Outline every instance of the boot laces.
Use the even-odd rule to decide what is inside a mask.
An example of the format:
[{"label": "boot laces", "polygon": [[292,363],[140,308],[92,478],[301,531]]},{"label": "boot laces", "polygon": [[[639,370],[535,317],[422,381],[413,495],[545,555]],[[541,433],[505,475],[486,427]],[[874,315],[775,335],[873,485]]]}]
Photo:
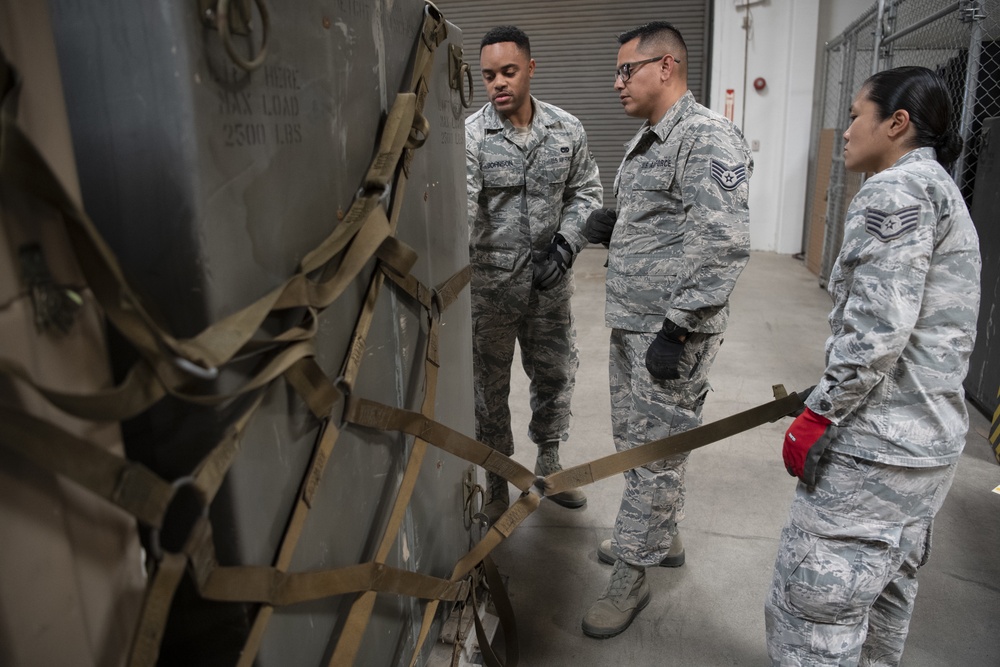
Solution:
[{"label": "boot laces", "polygon": [[536,461],[541,475],[548,476],[563,469],[559,462],[558,451],[558,444],[544,445],[539,446],[537,459]]},{"label": "boot laces", "polygon": [[638,569],[621,560],[617,560],[610,580],[606,596],[616,602],[620,602],[626,599],[636,587],[640,577],[645,574]]}]

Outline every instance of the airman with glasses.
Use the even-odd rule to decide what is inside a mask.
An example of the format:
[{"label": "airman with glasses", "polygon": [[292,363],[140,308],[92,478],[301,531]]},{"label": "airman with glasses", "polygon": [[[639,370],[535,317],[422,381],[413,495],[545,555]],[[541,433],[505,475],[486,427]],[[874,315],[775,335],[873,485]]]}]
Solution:
[{"label": "airman with glasses", "polygon": [[[709,390],[708,376],[728,321],[728,298],[749,256],[748,180],[754,163],[741,133],[727,119],[697,103],[687,86],[687,48],[679,32],[667,22],[653,22],[621,34],[614,86],[627,115],[645,121],[627,148],[614,184],[618,210],[601,209],[590,215],[584,232],[590,242],[609,245],[605,320],[611,332],[609,365],[613,440],[619,452],[701,425],[703,403]],[[622,633],[651,598],[644,570],[650,566],[680,567],[686,559],[678,528],[684,516],[686,454],[682,454],[625,472],[625,487],[612,537],[599,544],[599,560],[614,565],[606,591],[583,617],[583,633],[600,639]]]},{"label": "airman with glasses", "polygon": [[680,60],[669,54],[663,55],[637,61],[624,63],[617,68],[615,73],[616,79],[620,78],[623,84],[627,84],[631,77],[634,70],[643,65],[658,61],[669,56],[677,64],[681,64]]}]

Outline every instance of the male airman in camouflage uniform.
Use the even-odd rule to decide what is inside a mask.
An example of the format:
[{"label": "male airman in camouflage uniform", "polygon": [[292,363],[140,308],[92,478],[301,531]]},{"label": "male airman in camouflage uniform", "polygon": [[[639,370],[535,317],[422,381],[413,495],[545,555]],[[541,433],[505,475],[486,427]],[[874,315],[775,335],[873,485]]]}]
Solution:
[{"label": "male airman in camouflage uniform", "polygon": [[[570,300],[574,287],[571,267],[575,254],[588,243],[581,230],[589,214],[603,203],[597,164],[588,148],[583,127],[574,116],[530,96],[529,82],[535,68],[526,34],[510,25],[490,30],[481,41],[481,71],[490,102],[466,120],[467,183],[471,245],[475,399],[477,438],[506,455],[514,454],[508,398],[515,340],[520,343],[522,364],[530,382],[532,416],[527,434],[538,447],[536,473],[547,476],[561,469],[557,449],[568,436],[571,396],[579,363]],[[493,523],[509,506],[509,490],[506,479],[488,472],[487,516]],[[552,496],[552,500],[565,507],[582,507],[587,499],[581,491],[573,490]]]},{"label": "male airman in camouflage uniform", "polygon": [[[948,493],[969,426],[962,385],[975,338],[978,309],[980,260],[976,232],[959,190],[937,160],[933,146],[909,151],[867,180],[848,210],[843,244],[828,285],[835,304],[829,318],[832,334],[826,344],[827,370],[806,401],[806,409],[788,429],[783,453],[790,472],[801,478],[781,539],[770,592],[765,603],[768,650],[774,665],[899,665],[917,590],[916,573],[929,557],[932,520]],[[848,131],[844,162],[854,171],[869,171],[858,156],[885,145],[885,136],[871,143],[873,120],[858,108],[860,94],[851,113],[859,117]],[[905,67],[901,81],[912,75],[927,89],[930,73]],[[947,89],[939,83],[939,106],[947,107]],[[883,80],[896,89],[899,83],[891,70]],[[912,109],[906,123],[921,122],[917,111]]]},{"label": "male airman in camouflage uniform", "polygon": [[[728,120],[696,103],[686,84],[687,51],[682,36],[667,22],[654,22],[621,34],[615,85],[627,114],[647,120],[627,147],[615,181],[618,211],[603,211],[590,217],[585,232],[593,243],[609,243],[607,282],[606,324],[611,327],[610,374],[613,437],[618,452],[698,426],[709,385],[707,377],[727,326],[729,296],[749,256],[748,180],[752,171],[752,157],[740,132]],[[651,598],[644,568],[657,565],[680,566],[684,559],[676,524],[683,518],[686,453],[625,472],[626,483],[612,538],[599,546],[600,558],[615,565],[606,591],[583,618],[583,632],[594,637],[611,637],[623,631]]]}]

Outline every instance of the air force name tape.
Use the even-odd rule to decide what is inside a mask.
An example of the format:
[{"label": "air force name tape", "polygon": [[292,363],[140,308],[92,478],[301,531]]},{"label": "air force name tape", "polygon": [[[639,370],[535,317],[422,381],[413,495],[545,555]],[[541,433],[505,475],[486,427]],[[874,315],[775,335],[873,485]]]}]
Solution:
[{"label": "air force name tape", "polygon": [[742,183],[746,182],[746,165],[740,164],[731,167],[713,158],[711,160],[711,175],[725,191],[732,191]]},{"label": "air force name tape", "polygon": [[866,231],[881,241],[886,242],[899,238],[917,228],[918,224],[920,208],[917,204],[890,213],[870,208],[866,212],[865,223]]}]

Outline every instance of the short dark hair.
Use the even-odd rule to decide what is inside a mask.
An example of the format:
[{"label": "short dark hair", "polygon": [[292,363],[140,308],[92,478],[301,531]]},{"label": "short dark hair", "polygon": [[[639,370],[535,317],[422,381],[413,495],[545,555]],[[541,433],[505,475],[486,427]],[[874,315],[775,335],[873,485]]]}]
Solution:
[{"label": "short dark hair", "polygon": [[637,38],[639,39],[639,49],[646,53],[651,45],[658,45],[670,50],[680,50],[675,56],[687,63],[687,46],[679,30],[669,22],[663,21],[652,21],[622,33],[618,37],[618,44],[623,45]]},{"label": "short dark hair", "polygon": [[933,147],[941,164],[948,167],[957,159],[961,152],[963,141],[952,126],[952,104],[947,87],[942,78],[926,67],[912,66],[903,66],[879,72],[868,78],[862,86],[861,91],[876,107],[879,121],[883,121],[898,110],[905,110],[909,114],[910,122],[916,129],[914,147]]},{"label": "short dark hair", "polygon": [[480,44],[480,52],[486,46],[491,44],[509,42],[515,43],[522,52],[530,59],[530,44],[528,36],[523,30],[511,25],[505,25],[492,28],[483,37]]}]

